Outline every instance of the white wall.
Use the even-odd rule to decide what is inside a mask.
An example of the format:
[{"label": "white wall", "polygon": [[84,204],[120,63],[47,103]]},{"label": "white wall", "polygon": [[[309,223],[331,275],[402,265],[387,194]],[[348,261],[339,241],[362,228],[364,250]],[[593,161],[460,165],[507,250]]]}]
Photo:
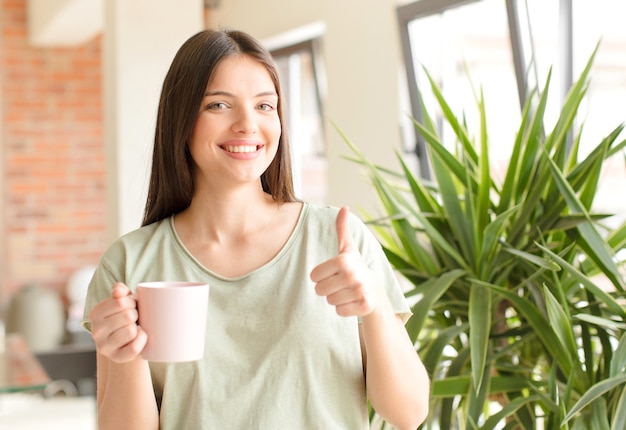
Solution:
[{"label": "white wall", "polygon": [[107,0],[104,4],[103,66],[104,70],[105,136],[107,152],[108,210],[109,236],[111,240],[140,226],[146,200],[157,110],[163,80],[175,53],[185,40],[203,27],[203,9],[201,0]]},{"label": "white wall", "polygon": [[340,157],[349,154],[349,149],[329,121],[333,121],[370,159],[386,166],[397,166],[394,151],[400,148],[400,105],[398,91],[401,64],[400,43],[395,14],[396,0],[222,0],[219,7],[211,12],[210,23],[212,28],[227,27],[246,31],[262,41],[319,21],[325,24],[326,32],[323,38],[323,57],[328,90],[325,101],[325,121],[329,163],[329,182],[328,203],[334,205],[349,205],[356,212],[360,206],[372,212],[378,206],[377,199],[362,170],[356,165]]}]

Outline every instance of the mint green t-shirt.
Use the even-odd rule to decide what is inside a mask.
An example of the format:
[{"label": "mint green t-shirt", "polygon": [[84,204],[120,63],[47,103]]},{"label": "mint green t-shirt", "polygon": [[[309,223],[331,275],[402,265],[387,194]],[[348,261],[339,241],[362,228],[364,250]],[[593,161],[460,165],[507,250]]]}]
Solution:
[{"label": "mint green t-shirt", "polygon": [[[145,281],[193,281],[209,283],[210,289],[205,355],[202,360],[185,363],[150,363],[155,396],[160,406],[161,430],[198,429],[287,429],[306,429],[343,430],[368,428],[368,413],[357,317],[339,317],[325,298],[317,295],[309,275],[314,267],[337,254],[337,237],[335,224],[338,208],[305,204],[295,229],[282,250],[268,263],[239,278],[225,278],[203,267],[186,249],[175,231],[172,218],[143,227],[120,238],[105,252],[89,286],[85,316],[97,302],[109,297],[113,282],[122,281],[133,290],[138,283]],[[351,214],[350,227],[353,238],[367,263],[386,291],[394,310],[406,320],[410,311],[393,271],[376,239],[362,221]]]}]

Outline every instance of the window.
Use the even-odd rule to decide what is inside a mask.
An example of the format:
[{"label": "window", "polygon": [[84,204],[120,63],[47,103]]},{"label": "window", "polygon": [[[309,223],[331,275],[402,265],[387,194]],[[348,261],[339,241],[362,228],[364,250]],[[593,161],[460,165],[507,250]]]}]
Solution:
[{"label": "window", "polygon": [[[417,87],[422,92],[424,105],[432,113],[436,103],[431,94],[428,81],[422,66],[430,73],[457,114],[463,111],[467,116],[467,124],[477,124],[473,85],[477,91],[481,85],[486,102],[487,119],[496,117],[498,128],[489,130],[491,142],[513,142],[515,131],[520,120],[520,112],[515,73],[510,47],[505,3],[499,0],[472,3],[435,14],[429,14],[408,23]],[[493,165],[505,165],[510,148],[503,144],[491,146]],[[453,130],[441,129],[441,135],[445,143],[452,145]],[[476,25],[479,21],[490,25]]]},{"label": "window", "polygon": [[271,51],[278,67],[283,87],[284,97],[286,101],[286,112],[289,130],[294,174],[294,184],[297,196],[308,202],[322,204],[326,201],[327,179],[327,163],[323,138],[319,73],[319,63],[316,59],[316,40],[308,40],[303,42]]},{"label": "window", "polygon": [[[546,117],[546,128],[550,129],[556,120],[561,104],[572,81],[577,79],[596,45],[601,40],[591,75],[591,84],[577,120],[584,121],[581,152],[583,156],[617,125],[624,121],[626,109],[626,55],[626,34],[619,19],[626,13],[626,3],[609,0],[590,2],[523,0],[422,0],[401,6],[398,10],[410,101],[410,110],[416,119],[420,119],[418,90],[423,92],[423,101],[429,112],[436,112],[422,65],[428,70],[457,114],[465,113],[471,130],[477,132],[474,95],[470,84],[483,90],[491,145],[490,150],[494,178],[499,179],[507,164],[516,129],[520,120],[520,107],[525,101],[530,89],[543,88],[551,67],[552,73]],[[606,163],[602,186],[596,196],[594,211],[621,214],[612,220],[617,223],[626,216],[626,201],[615,198],[626,185],[626,173],[623,157],[615,157]],[[429,177],[429,169],[419,135],[414,135],[406,145],[410,155],[416,155],[421,175]],[[445,143],[453,144],[451,130],[441,129],[440,133]]]}]

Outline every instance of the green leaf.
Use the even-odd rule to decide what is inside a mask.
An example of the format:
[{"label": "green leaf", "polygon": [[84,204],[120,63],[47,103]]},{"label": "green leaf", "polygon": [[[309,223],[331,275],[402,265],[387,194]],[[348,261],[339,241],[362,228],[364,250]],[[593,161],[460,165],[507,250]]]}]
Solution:
[{"label": "green leaf", "polygon": [[[413,314],[407,323],[407,329],[415,338],[421,331],[426,321],[435,302],[440,299],[454,282],[466,273],[461,270],[455,270],[444,273],[440,276],[432,279],[424,283],[424,290],[426,290],[423,296],[414,306],[412,310]],[[416,338],[411,339],[415,342]]]},{"label": "green leaf", "polygon": [[612,430],[618,430],[626,428],[626,386],[624,386],[617,402],[617,407],[615,408],[615,412],[612,421]]},{"label": "green leaf", "polygon": [[553,261],[541,257],[534,254],[516,249],[509,246],[507,246],[502,249],[508,253],[521,258],[541,268],[548,270],[557,271],[561,270],[561,267]]},{"label": "green leaf", "polygon": [[520,155],[524,147],[523,143],[525,143],[523,139],[524,134],[530,120],[530,110],[533,98],[534,91],[529,96],[522,113],[522,118],[513,146],[508,166],[500,195],[500,200],[497,213],[502,213],[517,204],[514,192],[515,186],[519,176],[518,172],[523,161]]},{"label": "green leaf", "polygon": [[600,266],[604,268],[604,272],[607,276],[620,291],[624,291],[624,286],[621,275],[613,260],[612,251],[594,227],[585,207],[579,201],[571,187],[552,160],[546,156],[548,161],[554,178],[570,209],[574,212],[585,214],[589,222],[581,224],[577,227],[586,246],[588,255],[592,259]]},{"label": "green leaf", "polygon": [[544,286],[544,293],[546,300],[547,310],[550,323],[561,343],[568,351],[574,362],[578,352],[573,329],[569,319],[563,310],[560,303],[556,300],[548,288]]},{"label": "green leaf", "polygon": [[466,177],[466,171],[465,167],[453,154],[449,152],[437,136],[423,125],[414,121],[414,125],[424,140],[432,154],[436,154],[441,158],[442,162],[454,176],[454,177],[460,181],[465,181]]},{"label": "green leaf", "polygon": [[492,318],[491,317],[492,300],[490,291],[479,287],[471,286],[469,303],[470,343],[472,374],[473,380],[476,382],[474,387],[477,393],[481,388],[484,372],[486,367],[486,362]]},{"label": "green leaf", "polygon": [[626,383],[626,374],[622,374],[602,380],[591,387],[568,412],[561,425],[564,425],[583,409],[588,406],[599,397],[611,390]]},{"label": "green leaf", "polygon": [[622,306],[612,297],[599,287],[590,279],[575,268],[568,262],[547,248],[537,244],[538,247],[547,254],[551,256],[560,267],[575,277],[577,281],[581,283],[585,288],[591,292],[613,313],[617,316],[623,319],[626,319],[626,312]]},{"label": "green leaf", "polygon": [[608,418],[608,414],[607,405],[605,399],[600,398],[591,404],[592,410],[590,414],[590,421],[591,423],[590,428],[601,430],[610,430]]},{"label": "green leaf", "polygon": [[403,173],[410,187],[417,207],[423,212],[428,213],[434,213],[437,211],[438,205],[436,201],[422,184],[417,179],[406,162],[404,157],[400,154],[396,153],[398,159],[402,168]]},{"label": "green leaf", "polygon": [[483,239],[482,235],[485,229],[490,223],[489,211],[491,206],[490,197],[491,189],[492,185],[489,156],[489,151],[484,97],[481,88],[479,105],[480,123],[480,135],[481,139],[479,164],[480,172],[480,180],[477,192],[476,215],[474,216],[475,222],[474,224],[475,232],[474,236],[476,240],[474,248],[479,250]]},{"label": "green leaf", "polygon": [[616,348],[611,361],[609,376],[614,377],[626,373],[626,333],[623,333]]},{"label": "green leaf", "polygon": [[542,315],[539,309],[530,301],[502,287],[477,280],[473,280],[476,285],[480,285],[488,288],[492,290],[496,293],[506,298],[513,303],[517,311],[523,315],[533,329],[534,333],[541,342],[542,345],[556,361],[560,368],[565,374],[569,374],[572,368],[571,358],[566,349],[562,347],[560,342],[556,334],[551,328],[549,321]]},{"label": "green leaf", "polygon": [[446,327],[439,331],[438,336],[428,343],[424,351],[420,354],[424,365],[428,369],[432,369],[433,371],[438,367],[444,348],[450,344],[454,338],[458,336],[466,330],[467,330],[467,325],[457,325]]},{"label": "green leaf", "polygon": [[484,430],[490,430],[495,429],[498,424],[505,421],[506,418],[514,414],[518,410],[523,407],[528,405],[532,406],[534,402],[540,401],[541,397],[539,396],[534,395],[526,397],[518,397],[511,401],[506,404],[501,410],[494,414],[489,417],[485,422],[481,428]]},{"label": "green leaf", "polygon": [[607,242],[612,250],[618,250],[626,247],[626,220],[624,223],[617,228],[610,232],[607,238]]},{"label": "green leaf", "polygon": [[[533,173],[537,168],[537,164],[538,154],[541,148],[540,143],[544,141],[544,114],[546,109],[552,72],[551,67],[547,74],[546,82],[542,91],[536,108],[534,114],[530,117],[530,121],[526,129],[522,130],[522,151],[519,163],[519,170],[517,182],[516,197],[516,203],[519,203],[527,193],[529,186],[535,181],[532,181]],[[528,103],[533,103],[529,99]]]},{"label": "green leaf", "polygon": [[588,410],[582,412],[574,421],[573,430],[587,430],[591,429],[596,430],[610,430],[608,419],[607,408],[605,399],[600,397],[589,406]]},{"label": "green leaf", "polygon": [[[437,379],[433,381],[432,391],[431,395],[436,398],[443,397],[452,397],[468,393],[470,389],[471,379],[470,375],[461,375],[463,376],[447,377],[444,379]],[[494,394],[510,392],[518,392],[529,388],[528,380],[521,377],[495,376],[491,378],[489,386],[489,393]]]},{"label": "green leaf", "polygon": [[606,329],[618,331],[622,330],[626,330],[626,323],[620,322],[605,318],[600,317],[593,315],[581,313],[573,316],[573,319],[586,322],[594,326],[599,327]]},{"label": "green leaf", "polygon": [[477,155],[473,149],[473,145],[465,131],[465,127],[462,126],[453,112],[436,83],[428,71],[424,67],[424,72],[430,83],[432,93],[437,100],[446,120],[453,130],[466,151],[467,159],[475,165],[477,164]]},{"label": "green leaf", "polygon": [[517,209],[517,207],[513,207],[497,216],[484,230],[481,251],[479,259],[476,261],[481,263],[483,268],[476,271],[482,279],[489,279],[494,269],[491,263],[495,261],[496,253],[500,250],[499,243],[500,245],[499,238],[504,235],[504,230],[508,222]]},{"label": "green leaf", "polygon": [[482,372],[482,380],[478,381],[472,378],[472,388],[468,393],[468,414],[466,422],[469,426],[470,423],[476,423],[480,420],[484,410],[484,406],[489,396],[489,392],[491,376],[489,372]]},{"label": "green leaf", "polygon": [[458,242],[466,261],[472,261],[474,257],[474,242],[471,235],[473,229],[468,219],[468,214],[464,212],[457,191],[455,187],[453,178],[448,167],[444,162],[439,153],[431,152],[431,160],[433,173],[436,178],[439,185],[443,206],[447,216],[450,228]]}]

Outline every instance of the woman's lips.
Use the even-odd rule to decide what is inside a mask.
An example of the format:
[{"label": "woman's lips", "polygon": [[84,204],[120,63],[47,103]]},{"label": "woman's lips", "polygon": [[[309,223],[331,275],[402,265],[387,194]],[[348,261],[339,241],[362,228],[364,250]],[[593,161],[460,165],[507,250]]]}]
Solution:
[{"label": "woman's lips", "polygon": [[249,160],[254,159],[258,157],[265,145],[259,142],[243,141],[230,141],[219,145],[220,147],[229,157],[240,160]]},{"label": "woman's lips", "polygon": [[252,153],[257,151],[260,149],[261,145],[222,145],[221,148],[226,151],[230,153]]}]

